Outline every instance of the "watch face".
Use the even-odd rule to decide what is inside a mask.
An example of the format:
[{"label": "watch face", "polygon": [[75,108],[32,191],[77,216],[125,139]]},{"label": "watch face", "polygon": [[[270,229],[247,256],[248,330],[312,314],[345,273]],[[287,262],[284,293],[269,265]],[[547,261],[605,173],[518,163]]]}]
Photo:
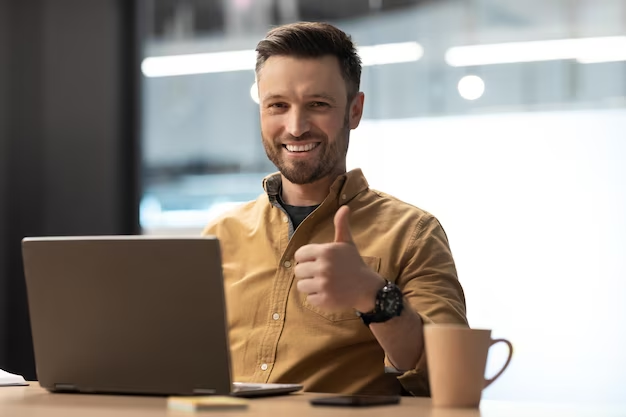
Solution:
[{"label": "watch face", "polygon": [[395,297],[387,297],[384,302],[385,306],[384,305],[384,310],[389,311],[395,311],[397,307],[398,301]]},{"label": "watch face", "polygon": [[403,304],[403,295],[401,290],[394,284],[388,281],[386,286],[380,289],[375,300],[376,305],[372,313],[360,313],[358,314],[365,324],[369,326],[370,323],[379,323],[384,322],[400,315],[404,307]]},{"label": "watch face", "polygon": [[392,284],[390,284],[385,287],[383,291],[383,295],[380,306],[382,311],[383,311],[389,315],[394,316],[398,314],[401,308],[402,300],[402,294],[399,288]]}]

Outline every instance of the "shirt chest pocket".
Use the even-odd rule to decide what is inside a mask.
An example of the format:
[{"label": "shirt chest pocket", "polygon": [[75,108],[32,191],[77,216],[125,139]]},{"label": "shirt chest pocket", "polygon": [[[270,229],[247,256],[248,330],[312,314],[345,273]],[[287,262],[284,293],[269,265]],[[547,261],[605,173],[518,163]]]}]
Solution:
[{"label": "shirt chest pocket", "polygon": [[[330,322],[340,322],[350,320],[360,320],[354,309],[328,311],[313,305],[309,304],[305,296],[303,296],[303,305],[305,309],[315,314],[321,318],[325,319]],[[377,257],[371,257],[363,256],[362,258],[365,264],[377,273],[379,273],[381,259]]]}]

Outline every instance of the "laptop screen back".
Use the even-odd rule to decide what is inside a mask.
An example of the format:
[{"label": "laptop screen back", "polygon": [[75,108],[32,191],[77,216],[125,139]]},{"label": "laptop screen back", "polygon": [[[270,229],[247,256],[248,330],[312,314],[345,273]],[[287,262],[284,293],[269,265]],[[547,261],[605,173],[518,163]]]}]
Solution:
[{"label": "laptop screen back", "polygon": [[170,395],[213,394],[228,394],[231,390],[231,373],[219,242],[213,238],[159,238],[143,236],[109,237],[25,238],[22,247],[37,372],[40,385],[52,391],[104,392]]}]

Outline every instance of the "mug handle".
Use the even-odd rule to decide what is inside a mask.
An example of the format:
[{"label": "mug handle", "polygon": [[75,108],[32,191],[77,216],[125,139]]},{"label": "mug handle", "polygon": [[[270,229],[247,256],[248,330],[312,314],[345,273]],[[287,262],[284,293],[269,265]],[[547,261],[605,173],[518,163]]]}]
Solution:
[{"label": "mug handle", "polygon": [[496,339],[491,341],[489,348],[490,348],[497,343],[502,342],[506,344],[509,348],[509,354],[507,359],[503,367],[491,378],[485,380],[484,388],[486,388],[494,382],[505,370],[508,366],[512,358],[513,348],[512,343],[505,339]]}]

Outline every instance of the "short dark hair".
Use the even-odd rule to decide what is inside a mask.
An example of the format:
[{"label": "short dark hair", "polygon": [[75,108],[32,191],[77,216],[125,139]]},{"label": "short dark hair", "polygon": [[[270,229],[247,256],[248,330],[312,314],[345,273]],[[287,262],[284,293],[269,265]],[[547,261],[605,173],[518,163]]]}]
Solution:
[{"label": "short dark hair", "polygon": [[346,84],[349,101],[358,93],[360,87],[361,67],[361,61],[351,37],[341,30],[331,24],[318,22],[299,22],[280,26],[269,31],[264,39],[259,42],[256,48],[257,53],[256,68],[257,75],[267,59],[273,56],[291,56],[301,58],[316,58],[329,55],[334,56],[338,59],[342,74]]}]

